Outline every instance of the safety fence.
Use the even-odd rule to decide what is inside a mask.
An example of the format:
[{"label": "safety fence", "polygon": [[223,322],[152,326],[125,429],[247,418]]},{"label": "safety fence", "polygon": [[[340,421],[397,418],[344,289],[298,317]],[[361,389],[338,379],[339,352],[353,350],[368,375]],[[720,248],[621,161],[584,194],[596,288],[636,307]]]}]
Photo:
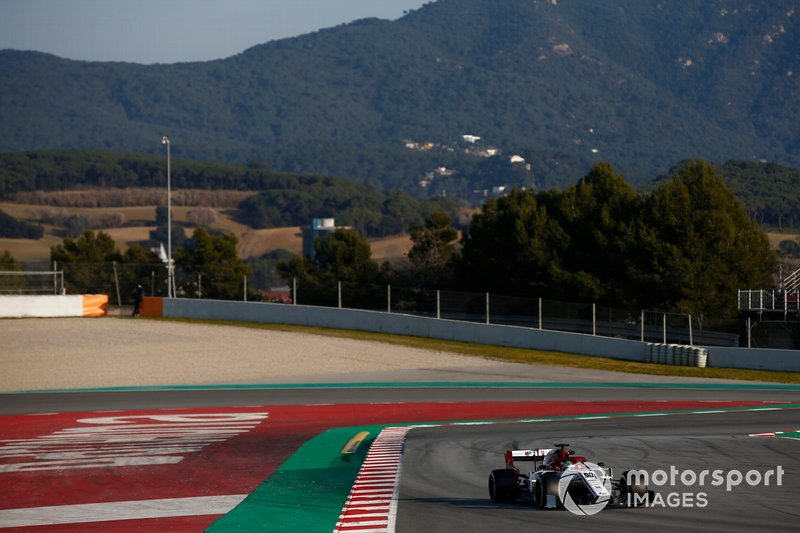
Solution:
[{"label": "safety fence", "polygon": [[[412,288],[393,285],[374,285],[340,282],[321,284],[301,283],[294,279],[280,290],[255,287],[251,277],[216,279],[210,276],[175,268],[176,295],[181,298],[215,299],[249,301],[267,301],[329,307],[381,311],[427,317],[490,324],[511,325],[538,329],[572,332],[666,344],[739,346],[740,332],[746,331],[740,321],[711,321],[685,314],[648,310],[631,311],[589,303],[568,302],[551,299],[459,291]],[[64,263],[56,265],[33,265],[37,272],[45,272],[40,278],[48,280],[41,293],[94,294],[109,294],[109,306],[132,306],[137,287],[141,285],[145,296],[168,296],[166,267],[162,264],[95,263]],[[22,294],[31,288],[20,287],[19,278],[13,287],[7,284],[13,276],[4,277],[0,272],[0,294]],[[49,266],[54,272],[46,272]]]},{"label": "safety fence", "polygon": [[[445,319],[493,324],[510,325],[549,330],[564,331],[653,342],[737,346],[739,342],[739,332],[709,330],[700,320],[690,315],[650,310],[635,312],[588,303],[568,302],[550,299],[468,292],[421,289],[390,286],[379,287],[339,282],[331,286],[303,286],[294,282],[290,289],[290,301],[300,304],[355,309],[379,310]],[[736,321],[716,322],[714,324],[736,328]]]}]

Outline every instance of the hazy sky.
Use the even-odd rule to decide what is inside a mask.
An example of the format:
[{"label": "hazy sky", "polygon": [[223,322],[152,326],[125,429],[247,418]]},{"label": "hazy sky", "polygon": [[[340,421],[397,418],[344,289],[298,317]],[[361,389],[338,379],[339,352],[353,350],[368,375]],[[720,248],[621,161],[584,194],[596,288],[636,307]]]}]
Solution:
[{"label": "hazy sky", "polygon": [[299,35],[366,17],[397,19],[407,10],[419,8],[427,0],[0,0],[0,49],[35,50],[71,59],[132,62],[149,64],[209,60],[231,56],[254,45],[277,39]]}]

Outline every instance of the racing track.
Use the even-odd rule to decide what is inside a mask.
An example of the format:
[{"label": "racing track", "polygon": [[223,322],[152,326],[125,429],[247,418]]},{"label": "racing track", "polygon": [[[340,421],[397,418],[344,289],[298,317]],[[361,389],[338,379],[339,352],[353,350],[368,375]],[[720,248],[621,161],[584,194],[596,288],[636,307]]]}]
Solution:
[{"label": "racing track", "polygon": [[[797,440],[746,436],[751,433],[799,429],[798,409],[780,411],[736,412],[655,416],[627,416],[588,420],[574,420],[412,429],[408,434],[400,483],[397,531],[487,531],[501,528],[636,531],[646,528],[709,531],[797,530],[798,513],[793,506],[800,492]],[[57,406],[59,411],[122,410],[189,407],[407,402],[562,401],[625,401],[633,405],[647,401],[664,401],[664,410],[683,400],[734,400],[797,403],[800,396],[796,387],[705,387],[671,388],[662,386],[606,385],[475,386],[451,387],[327,387],[265,388],[233,387],[203,390],[134,390],[0,395],[0,414],[50,412]],[[494,505],[487,502],[486,479],[490,470],[502,466],[502,451],[509,447],[543,447],[565,440],[579,453],[613,466],[618,473],[629,467],[668,470],[670,465],[697,470],[713,468],[763,471],[781,465],[785,470],[782,487],[774,489],[740,487],[729,493],[708,486],[709,506],[701,509],[605,509],[599,516],[577,517],[565,511],[538,511],[522,505]],[[695,491],[680,486],[679,491]],[[658,492],[672,492],[669,487]]]},{"label": "racing track", "polygon": [[[789,438],[751,437],[747,434],[798,427],[798,410],[715,413],[513,424],[412,429],[407,435],[400,489],[396,528],[397,532],[430,531],[608,531],[621,532],[660,531],[797,531],[800,518],[797,499],[800,494],[800,442]],[[523,504],[491,504],[487,498],[486,484],[489,470],[503,467],[502,451],[508,448],[548,447],[557,442],[568,442],[575,451],[595,461],[605,461],[618,475],[627,468],[669,471],[672,464],[680,471],[690,469],[697,473],[705,469],[740,470],[744,472],[755,469],[762,473],[781,465],[785,471],[780,488],[775,486],[775,477],[771,487],[741,485],[726,493],[725,487],[713,487],[710,480],[703,487],[683,485],[678,475],[676,486],[651,487],[665,499],[669,493],[692,493],[690,503],[697,504],[697,492],[706,492],[707,507],[681,508],[660,507],[634,509],[610,507],[593,516],[576,516],[564,510],[538,510]]]},{"label": "racing track", "polygon": [[[71,477],[53,469],[53,478],[40,471],[15,488],[9,477],[0,477],[1,509],[89,503],[144,503],[174,496],[203,503],[202,496],[245,495],[267,477],[302,444],[329,427],[380,424],[550,416],[571,413],[689,409],[688,403],[705,401],[774,402],[800,404],[800,386],[739,385],[677,378],[670,379],[593,371],[483,362],[447,354],[422,352],[372,343],[356,343],[323,337],[215,326],[127,320],[55,320],[45,322],[21,320],[3,323],[0,329],[0,358],[6,390],[131,384],[184,384],[188,386],[0,394],[0,437],[20,435],[34,444],[84,425],[78,418],[151,414],[172,409],[204,413],[269,411],[269,423],[188,455],[175,467],[88,468],[72,470]],[[799,497],[797,440],[747,437],[747,433],[800,429],[799,410],[651,417],[624,416],[598,420],[579,420],[411,430],[408,434],[396,526],[399,531],[480,531],[511,527],[516,529],[639,530],[680,526],[725,529],[795,529],[793,509],[783,504]],[[565,439],[577,451],[616,467],[668,467],[675,458],[694,466],[717,462],[727,467],[786,468],[782,489],[714,494],[707,509],[606,509],[597,517],[575,517],[564,511],[538,512],[524,506],[489,506],[485,485],[489,470],[502,466],[502,450],[516,442],[525,447],[546,446]],[[72,528],[83,531],[202,531],[212,519],[193,516],[145,522],[125,518]],[[331,378],[333,385],[274,385],[190,386],[199,383],[299,382],[318,383]],[[414,384],[410,381],[477,380],[468,384]],[[67,490],[54,489],[52,481],[73,479]],[[33,529],[41,532],[64,531],[63,524]],[[3,489],[9,488],[28,503],[15,503]],[[337,517],[349,485],[332,511]],[[286,523],[283,531],[303,531],[302,527]],[[342,383],[354,379],[373,382],[360,385]],[[275,518],[260,513],[259,523]],[[324,467],[316,474],[331,477]],[[330,531],[333,522],[318,530]]]}]

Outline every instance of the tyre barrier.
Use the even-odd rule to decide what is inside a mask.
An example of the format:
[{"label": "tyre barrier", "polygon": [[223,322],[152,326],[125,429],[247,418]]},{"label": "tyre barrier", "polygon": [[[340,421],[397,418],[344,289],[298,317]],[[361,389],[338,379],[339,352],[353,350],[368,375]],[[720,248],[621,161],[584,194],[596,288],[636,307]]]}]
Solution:
[{"label": "tyre barrier", "polygon": [[647,343],[646,350],[646,362],[659,364],[663,364],[681,366],[693,366],[703,368],[707,366],[708,356],[708,352],[706,348],[684,345],[675,344]]}]

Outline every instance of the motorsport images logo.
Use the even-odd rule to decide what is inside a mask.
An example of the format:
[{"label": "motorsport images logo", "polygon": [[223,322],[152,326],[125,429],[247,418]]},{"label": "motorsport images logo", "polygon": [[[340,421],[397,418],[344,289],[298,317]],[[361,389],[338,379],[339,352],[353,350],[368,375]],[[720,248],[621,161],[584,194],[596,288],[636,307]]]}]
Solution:
[{"label": "motorsport images logo", "polygon": [[[620,482],[630,487],[645,487],[642,491],[624,491],[615,501],[620,505],[629,507],[706,508],[710,499],[705,487],[718,487],[729,493],[739,486],[782,486],[785,469],[779,465],[763,472],[753,469],[743,472],[739,470],[706,469],[699,471],[688,469],[680,470],[672,465],[668,471],[661,469],[650,472],[645,470],[629,470]],[[599,513],[614,499],[611,491],[616,490],[606,470],[595,463],[583,462],[568,466],[561,475],[558,485],[558,495],[565,508],[573,514],[587,516]],[[671,489],[665,493],[647,490],[652,486]]]},{"label": "motorsport images logo", "polygon": [[[597,514],[609,504],[612,494],[612,484],[604,469],[598,465],[590,462],[583,462],[569,465],[559,478],[558,489],[559,497],[565,508],[574,514],[587,516]],[[575,501],[569,491],[570,485],[577,485],[587,490],[594,495],[594,503],[585,503],[581,501]]]},{"label": "motorsport images logo", "polygon": [[640,482],[647,487],[670,487],[669,493],[654,492],[653,495],[628,493],[626,500],[620,503],[629,506],[662,507],[673,508],[706,508],[709,503],[709,495],[705,487],[723,487],[728,494],[741,485],[753,487],[762,486],[782,486],[785,469],[779,465],[764,472],[754,469],[743,472],[739,470],[705,469],[698,471],[690,469],[679,470],[673,464],[668,471],[661,469],[650,472],[645,470],[629,471],[627,481],[628,487]]}]

